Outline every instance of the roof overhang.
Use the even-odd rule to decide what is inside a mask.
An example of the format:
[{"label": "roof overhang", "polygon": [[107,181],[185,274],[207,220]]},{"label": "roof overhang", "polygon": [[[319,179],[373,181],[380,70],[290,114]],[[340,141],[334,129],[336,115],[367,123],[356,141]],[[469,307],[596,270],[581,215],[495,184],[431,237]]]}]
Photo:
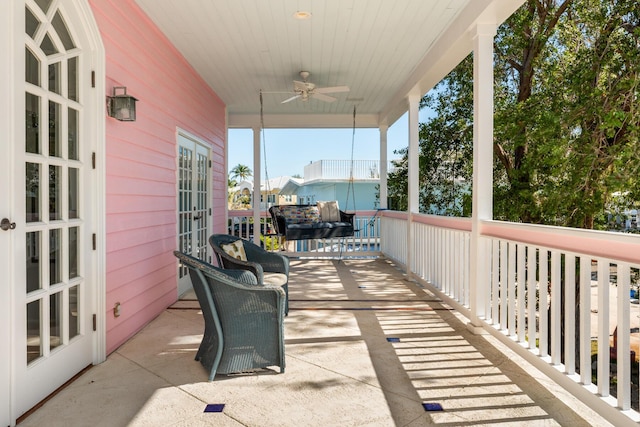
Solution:
[{"label": "roof overhang", "polygon": [[[227,105],[227,127],[234,128],[347,128],[354,126],[354,107],[357,127],[390,126],[407,111],[409,96],[423,96],[472,51],[476,25],[501,25],[525,0],[406,0],[399,2],[384,0],[302,0],[295,2],[288,0],[219,0],[211,3],[198,0],[135,0],[140,6],[223,101]],[[347,85],[350,92],[331,94],[337,101],[328,103],[313,99],[281,103],[292,95],[293,80],[301,80],[299,71],[310,71],[309,81],[320,87]],[[310,12],[311,18],[297,21],[293,15],[299,11]]]}]

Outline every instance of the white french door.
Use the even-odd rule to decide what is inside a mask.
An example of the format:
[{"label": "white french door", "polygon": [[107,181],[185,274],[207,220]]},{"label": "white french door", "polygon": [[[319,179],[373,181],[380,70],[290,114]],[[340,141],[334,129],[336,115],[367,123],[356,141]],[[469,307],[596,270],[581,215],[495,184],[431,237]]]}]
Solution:
[{"label": "white french door", "polygon": [[12,284],[13,288],[12,391],[13,418],[20,416],[94,361],[95,342],[96,284],[95,237],[97,196],[94,150],[96,141],[90,128],[95,125],[97,109],[88,107],[88,99],[95,96],[91,84],[90,50],[83,47],[82,19],[76,10],[77,0],[26,0],[24,4],[24,72],[15,77],[17,87],[24,87],[21,127],[16,133],[14,149],[14,177],[11,221],[15,222],[12,237],[11,263],[13,267]]},{"label": "white french door", "polygon": [[[211,228],[210,150],[203,142],[183,131],[178,131],[178,247],[181,251],[211,263],[211,252],[208,245],[208,239]],[[186,268],[181,267],[179,271],[178,297],[191,288],[191,284]]]}]

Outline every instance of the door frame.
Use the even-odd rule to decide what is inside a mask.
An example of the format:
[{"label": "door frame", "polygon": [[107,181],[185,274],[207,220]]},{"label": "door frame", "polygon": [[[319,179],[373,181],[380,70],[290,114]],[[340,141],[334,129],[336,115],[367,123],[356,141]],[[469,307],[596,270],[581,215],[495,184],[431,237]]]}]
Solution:
[{"label": "door frame", "polygon": [[[196,135],[177,126],[176,131],[176,240],[175,247],[180,249],[180,232],[179,209],[179,194],[180,190],[179,185],[179,159],[180,137],[191,140],[197,145],[199,145],[206,149],[209,162],[208,169],[207,192],[208,194],[209,212],[206,216],[206,227],[211,232],[213,224],[212,217],[213,210],[212,201],[213,186],[212,159],[213,152],[211,143]],[[178,273],[176,276],[176,291],[179,298],[184,289],[180,290],[180,278]],[[194,152],[197,153],[197,148]]]},{"label": "door frame", "polygon": [[[95,166],[90,186],[94,189],[92,202],[94,206],[92,221],[97,244],[93,252],[92,273],[85,278],[94,287],[93,298],[88,307],[96,314],[96,330],[93,334],[92,357],[94,365],[106,360],[106,282],[105,277],[106,241],[106,229],[105,124],[106,106],[105,97],[106,63],[104,46],[88,0],[59,0],[66,14],[73,15],[77,30],[82,32],[85,54],[84,61],[88,64],[82,70],[92,69],[96,78],[84,75],[84,79],[95,82],[93,88],[85,88],[85,111],[91,111],[83,122],[89,142],[86,149],[96,153]],[[25,1],[0,2],[0,70],[8,78],[0,79],[0,92],[7,95],[0,98],[0,141],[6,141],[2,147],[5,155],[0,157],[0,181],[3,185],[7,196],[0,205],[0,217],[12,219],[17,208],[14,204],[17,191],[24,193],[24,177],[18,177],[14,160],[24,138],[25,84],[24,80],[25,50]],[[0,281],[8,285],[0,286],[0,342],[10,343],[0,351],[0,421],[0,425],[15,425],[17,417],[16,384],[16,371],[15,344],[17,334],[15,326],[16,304],[22,300],[15,294],[15,285],[17,266],[11,252],[16,234],[9,231],[0,233]]]}]

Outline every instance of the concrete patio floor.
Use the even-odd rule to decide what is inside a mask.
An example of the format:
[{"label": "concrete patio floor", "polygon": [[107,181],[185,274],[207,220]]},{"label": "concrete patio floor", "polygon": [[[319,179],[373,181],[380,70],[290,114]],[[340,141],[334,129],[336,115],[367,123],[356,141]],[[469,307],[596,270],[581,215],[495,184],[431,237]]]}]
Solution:
[{"label": "concrete patio floor", "polygon": [[[290,312],[285,322],[286,371],[281,375],[276,368],[255,373],[230,376],[218,375],[214,382],[207,382],[208,372],[194,359],[203,331],[203,320],[196,301],[184,299],[165,311],[138,334],[108,357],[107,361],[90,369],[22,421],[21,426],[400,426],[414,427],[428,425],[449,426],[495,425],[562,426],[610,425],[502,345],[489,335],[472,335],[466,328],[467,319],[445,305],[426,289],[405,279],[401,272],[388,260],[297,260],[293,259],[290,278]],[[225,404],[222,413],[203,412],[207,404]],[[425,411],[422,403],[439,403],[443,411]]]}]

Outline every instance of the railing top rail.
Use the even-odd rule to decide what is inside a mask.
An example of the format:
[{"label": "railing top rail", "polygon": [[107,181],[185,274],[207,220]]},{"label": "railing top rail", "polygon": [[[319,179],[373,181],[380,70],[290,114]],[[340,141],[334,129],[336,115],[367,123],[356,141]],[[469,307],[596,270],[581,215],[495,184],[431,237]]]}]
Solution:
[{"label": "railing top rail", "polygon": [[527,243],[570,252],[587,254],[596,257],[610,258],[635,264],[640,264],[640,235],[612,232],[532,224],[513,223],[500,221],[485,221],[481,223],[482,236],[499,238]]},{"label": "railing top rail", "polygon": [[[412,221],[415,222],[438,227],[449,228],[464,231],[471,231],[471,218],[449,217],[414,213],[412,216]],[[408,216],[407,212],[401,211],[394,211],[382,210],[380,215],[384,217],[406,220]]]}]

